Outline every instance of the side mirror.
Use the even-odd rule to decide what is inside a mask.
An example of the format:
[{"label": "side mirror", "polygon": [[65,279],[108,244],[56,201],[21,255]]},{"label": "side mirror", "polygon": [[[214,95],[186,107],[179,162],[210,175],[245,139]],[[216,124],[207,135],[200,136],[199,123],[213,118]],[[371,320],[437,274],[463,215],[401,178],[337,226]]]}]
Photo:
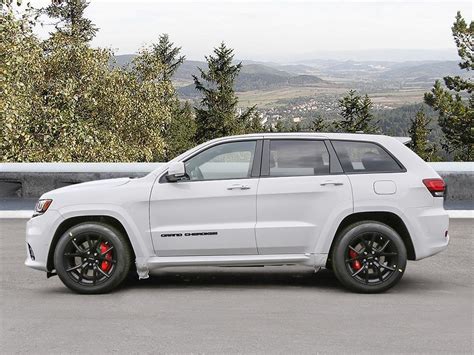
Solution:
[{"label": "side mirror", "polygon": [[186,176],[185,166],[183,162],[174,162],[169,165],[168,172],[167,176],[166,174],[166,179],[171,182],[176,182],[182,179]]}]

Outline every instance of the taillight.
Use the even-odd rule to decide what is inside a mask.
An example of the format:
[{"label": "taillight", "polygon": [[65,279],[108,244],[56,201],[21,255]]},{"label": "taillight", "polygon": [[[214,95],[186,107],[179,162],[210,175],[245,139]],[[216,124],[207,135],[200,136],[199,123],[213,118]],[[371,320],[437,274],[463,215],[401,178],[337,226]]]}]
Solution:
[{"label": "taillight", "polygon": [[443,197],[445,192],[446,186],[443,179],[439,178],[434,178],[436,179],[423,179],[423,183],[434,197]]}]

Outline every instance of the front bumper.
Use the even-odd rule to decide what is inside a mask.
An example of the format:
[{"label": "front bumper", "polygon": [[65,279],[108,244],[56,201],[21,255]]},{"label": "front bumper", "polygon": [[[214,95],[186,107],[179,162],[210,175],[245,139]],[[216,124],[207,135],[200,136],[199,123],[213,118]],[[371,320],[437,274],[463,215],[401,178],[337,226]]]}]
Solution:
[{"label": "front bumper", "polygon": [[60,224],[64,219],[58,211],[53,210],[49,210],[42,215],[32,218],[26,223],[26,256],[25,265],[34,269],[44,271],[52,271],[47,269],[47,263],[49,251],[54,234]]}]

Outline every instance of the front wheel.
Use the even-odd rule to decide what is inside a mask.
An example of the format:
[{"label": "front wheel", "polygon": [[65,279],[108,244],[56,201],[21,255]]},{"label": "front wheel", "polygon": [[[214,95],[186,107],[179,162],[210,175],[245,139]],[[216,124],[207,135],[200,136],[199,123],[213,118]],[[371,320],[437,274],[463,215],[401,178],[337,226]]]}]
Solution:
[{"label": "front wheel", "polygon": [[394,286],[402,278],[407,262],[407,251],[402,239],[394,229],[382,223],[374,221],[364,221],[352,225],[344,229],[338,236],[332,254],[332,265],[336,276],[343,285],[353,291],[364,293],[372,293],[383,292]]},{"label": "front wheel", "polygon": [[125,237],[113,227],[105,224],[94,222],[85,222],[72,227],[62,235],[55,249],[54,258],[55,269],[62,282],[70,289],[79,293],[90,294],[105,293],[110,291],[121,283],[127,275],[130,267],[131,259],[131,252]]}]

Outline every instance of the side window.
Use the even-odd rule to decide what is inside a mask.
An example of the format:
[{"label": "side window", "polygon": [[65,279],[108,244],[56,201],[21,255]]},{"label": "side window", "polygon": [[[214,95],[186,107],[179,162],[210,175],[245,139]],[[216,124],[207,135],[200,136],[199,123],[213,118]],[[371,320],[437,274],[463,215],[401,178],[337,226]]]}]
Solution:
[{"label": "side window", "polygon": [[399,172],[403,170],[398,163],[381,147],[373,143],[366,142],[344,141],[332,141],[332,143],[342,166],[345,172]]},{"label": "side window", "polygon": [[329,174],[330,169],[329,160],[329,154],[323,141],[309,140],[271,140],[270,145],[270,152],[269,175],[282,177],[289,176],[303,176],[322,175]]},{"label": "side window", "polygon": [[221,144],[210,148],[198,154],[185,162],[185,168],[190,180],[195,181],[230,179],[249,178],[250,176],[256,148],[256,141],[244,141],[240,142],[233,142]]}]

